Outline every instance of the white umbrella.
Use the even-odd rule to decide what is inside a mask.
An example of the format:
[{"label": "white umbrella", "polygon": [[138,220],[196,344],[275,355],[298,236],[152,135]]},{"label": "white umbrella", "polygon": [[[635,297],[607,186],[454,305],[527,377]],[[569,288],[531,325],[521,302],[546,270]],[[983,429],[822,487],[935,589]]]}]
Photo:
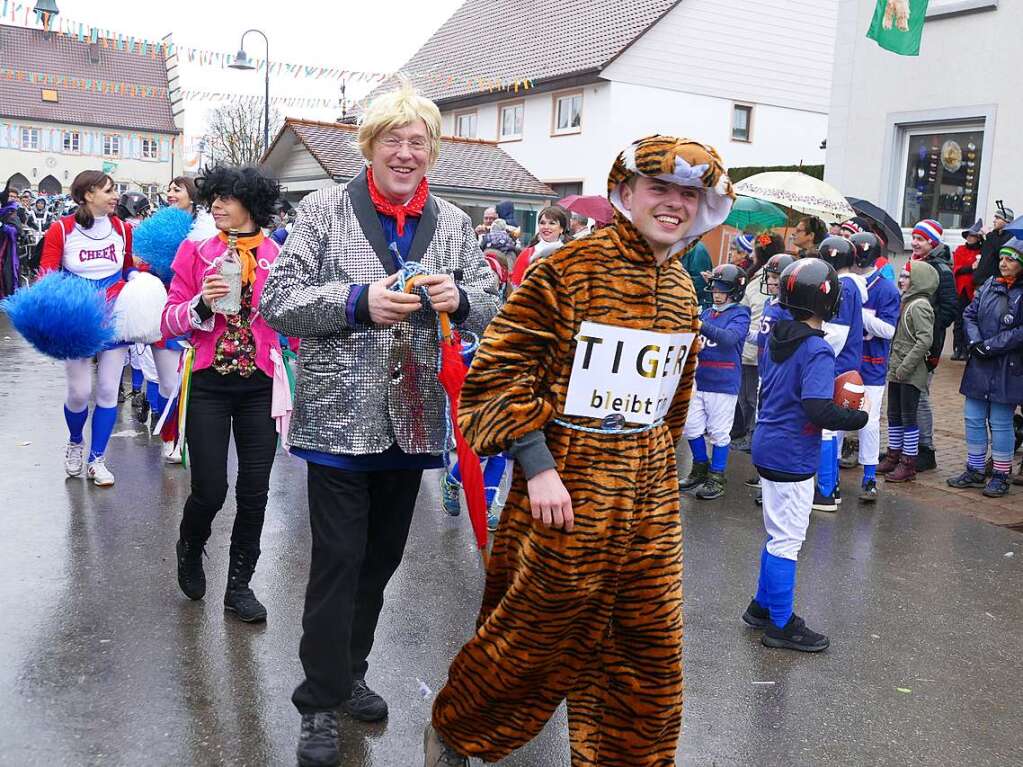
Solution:
[{"label": "white umbrella", "polygon": [[737,183],[734,188],[737,194],[770,202],[790,208],[805,214],[815,216],[827,223],[845,221],[854,217],[856,213],[841,193],[829,184],[806,174],[798,172],[767,172],[751,176]]}]

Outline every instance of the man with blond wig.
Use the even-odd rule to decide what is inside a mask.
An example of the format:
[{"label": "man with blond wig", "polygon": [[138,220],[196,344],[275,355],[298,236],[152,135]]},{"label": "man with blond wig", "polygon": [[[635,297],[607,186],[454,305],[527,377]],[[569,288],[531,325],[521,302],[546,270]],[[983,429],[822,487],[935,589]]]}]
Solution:
[{"label": "man with blond wig", "polygon": [[[362,721],[377,721],[387,717],[387,703],[366,685],[367,665],[386,585],[402,558],[424,469],[442,467],[442,453],[448,448],[444,393],[437,379],[437,312],[448,312],[454,324],[480,335],[497,310],[498,282],[483,260],[470,219],[454,206],[431,195],[425,174],[437,159],[440,146],[440,115],[436,105],[405,85],[376,99],[366,112],[357,137],[368,167],[348,184],[310,194],[301,204],[295,225],[266,282],[259,306],[268,323],[285,335],[301,338],[301,363],[289,436],[292,453],[307,461],[312,553],[299,652],[306,676],[292,696],[302,718],[297,760],[302,767],[338,764],[337,708]],[[412,262],[427,274],[418,293],[407,294],[394,289]]]}]

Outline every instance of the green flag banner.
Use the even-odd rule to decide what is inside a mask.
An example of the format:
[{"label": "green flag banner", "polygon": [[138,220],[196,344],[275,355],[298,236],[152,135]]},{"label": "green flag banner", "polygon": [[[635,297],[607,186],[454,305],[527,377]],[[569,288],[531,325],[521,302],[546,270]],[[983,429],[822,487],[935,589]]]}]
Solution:
[{"label": "green flag banner", "polygon": [[109,161],[104,161],[102,165],[102,172],[106,174],[110,174],[115,172],[119,166],[117,164]]},{"label": "green flag banner", "polygon": [[909,56],[919,55],[922,32],[928,4],[928,0],[877,0],[877,4],[867,37],[876,41],[880,47],[900,55]]}]

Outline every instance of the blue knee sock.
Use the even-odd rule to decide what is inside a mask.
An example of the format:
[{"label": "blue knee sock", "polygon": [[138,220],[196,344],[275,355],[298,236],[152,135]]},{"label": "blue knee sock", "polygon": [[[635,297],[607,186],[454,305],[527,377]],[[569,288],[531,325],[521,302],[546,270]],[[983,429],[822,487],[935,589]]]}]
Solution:
[{"label": "blue knee sock", "polygon": [[461,484],[461,477],[460,464],[456,461],[452,466],[448,474],[448,478],[451,483],[460,486]]},{"label": "blue knee sock", "polygon": [[117,407],[104,408],[98,406],[93,410],[92,423],[92,430],[90,452],[90,461],[104,454],[117,417]]},{"label": "blue knee sock", "polygon": [[703,437],[699,437],[694,439],[688,440],[692,454],[694,463],[708,463],[708,458],[705,441]]},{"label": "blue knee sock", "polygon": [[149,403],[151,410],[155,410],[158,406],[159,396],[159,390],[157,382],[147,382],[146,387],[146,398]]},{"label": "blue knee sock", "polygon": [[822,441],[817,480],[818,490],[824,495],[829,496],[833,494],[837,480],[837,462],[838,458],[837,443],[837,438],[833,437]]},{"label": "blue knee sock", "polygon": [[876,465],[863,465],[863,485],[866,485],[867,481],[876,480]]},{"label": "blue knee sock", "polygon": [[155,411],[158,419],[162,414],[168,403],[168,398],[164,397],[157,392],[155,403]]},{"label": "blue knee sock", "polygon": [[64,407],[64,414],[69,433],[69,438],[72,443],[79,444],[83,443],[83,432],[84,426],[88,417],[88,407],[77,413],[70,411],[66,405]]},{"label": "blue knee sock", "polygon": [[769,604],[767,606],[770,613],[772,623],[779,628],[783,628],[793,613],[796,566],[796,561],[775,556],[766,552],[765,571],[769,585],[766,590]]},{"label": "blue knee sock", "polygon": [[767,609],[769,605],[770,600],[768,592],[768,577],[766,571],[766,565],[768,553],[765,543],[761,553],[760,570],[757,592],[755,598],[755,600],[760,607]]},{"label": "blue knee sock", "polygon": [[729,445],[720,446],[714,445],[712,449],[711,471],[719,473],[723,473],[725,469],[729,452]]},{"label": "blue knee sock", "polygon": [[144,382],[144,377],[143,373],[140,369],[132,368],[132,373],[131,377],[132,383],[132,391],[140,391]]}]

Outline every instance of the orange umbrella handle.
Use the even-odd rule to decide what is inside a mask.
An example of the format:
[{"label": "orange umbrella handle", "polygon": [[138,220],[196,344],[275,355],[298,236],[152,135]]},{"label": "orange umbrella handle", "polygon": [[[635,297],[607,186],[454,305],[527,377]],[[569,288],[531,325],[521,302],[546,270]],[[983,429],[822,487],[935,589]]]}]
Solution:
[{"label": "orange umbrella handle", "polygon": [[[443,340],[451,342],[452,337],[452,329],[450,319],[448,313],[444,312],[438,312],[441,328],[441,335]],[[405,293],[411,293],[415,289],[418,282],[424,275],[416,275],[409,278],[405,285]]]}]

